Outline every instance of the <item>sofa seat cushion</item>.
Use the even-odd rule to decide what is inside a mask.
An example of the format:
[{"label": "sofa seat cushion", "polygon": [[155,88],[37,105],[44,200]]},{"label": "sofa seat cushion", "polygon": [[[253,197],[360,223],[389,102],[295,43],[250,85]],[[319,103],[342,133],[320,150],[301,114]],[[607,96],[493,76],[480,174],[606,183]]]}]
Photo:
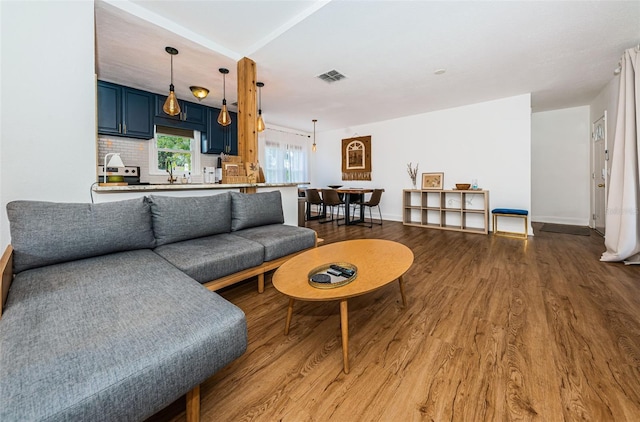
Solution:
[{"label": "sofa seat cushion", "polygon": [[264,260],[269,261],[312,247],[316,244],[316,231],[306,228],[281,224],[273,224],[264,226],[250,228],[235,232],[233,234],[257,242],[264,246]]},{"label": "sofa seat cushion", "polygon": [[231,229],[231,197],[229,192],[219,194],[199,197],[178,197],[151,195],[146,199],[150,205],[153,223],[153,229],[158,246],[170,243],[201,237],[209,236],[220,233],[229,233]]},{"label": "sofa seat cushion", "polygon": [[14,273],[38,267],[117,252],[156,247],[149,207],[143,198],[135,199],[97,204],[77,203],[59,203],[35,201],[15,201],[7,204],[7,211],[10,224],[11,239],[14,250]]},{"label": "sofa seat cushion", "polygon": [[246,348],[246,319],[240,309],[191,279],[150,250],[140,250],[91,258],[24,271],[15,277],[0,324],[0,403],[0,421],[62,420],[69,421],[142,420],[162,409],[242,354]]},{"label": "sofa seat cushion", "polygon": [[204,283],[262,264],[264,259],[264,248],[260,243],[230,234],[221,234],[212,236],[173,243],[157,247],[154,251],[183,272],[199,282]]}]

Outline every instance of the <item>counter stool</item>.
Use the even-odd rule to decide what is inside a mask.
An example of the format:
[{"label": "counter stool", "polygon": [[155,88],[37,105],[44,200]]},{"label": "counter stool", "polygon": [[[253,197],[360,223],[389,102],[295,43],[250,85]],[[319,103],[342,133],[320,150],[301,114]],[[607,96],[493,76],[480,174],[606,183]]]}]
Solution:
[{"label": "counter stool", "polygon": [[[528,236],[528,211],[520,209],[498,208],[492,210],[493,220],[493,231],[494,235],[511,237],[524,238],[526,239]],[[524,233],[517,232],[513,232],[499,231],[497,227],[498,217],[511,217],[520,218],[524,219]]]}]

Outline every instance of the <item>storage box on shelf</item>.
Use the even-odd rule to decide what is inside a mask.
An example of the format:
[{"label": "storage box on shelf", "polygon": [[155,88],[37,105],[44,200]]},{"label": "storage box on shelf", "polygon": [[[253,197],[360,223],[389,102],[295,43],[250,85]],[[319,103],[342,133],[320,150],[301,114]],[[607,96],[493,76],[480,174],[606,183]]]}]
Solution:
[{"label": "storage box on shelf", "polygon": [[261,171],[258,163],[244,163],[241,156],[228,155],[224,155],[223,161],[222,178],[222,183],[225,184],[252,183],[257,183],[264,182],[264,178]]},{"label": "storage box on shelf", "polygon": [[403,190],[403,224],[407,225],[467,232],[488,234],[489,226],[489,191],[483,190]]}]

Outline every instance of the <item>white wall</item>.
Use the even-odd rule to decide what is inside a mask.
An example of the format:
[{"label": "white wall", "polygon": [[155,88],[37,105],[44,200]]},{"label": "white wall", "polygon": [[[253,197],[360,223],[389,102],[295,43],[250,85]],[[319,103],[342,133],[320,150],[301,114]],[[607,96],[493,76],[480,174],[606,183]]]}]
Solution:
[{"label": "white wall", "polygon": [[2,69],[0,79],[0,99],[2,110],[0,117],[0,239],[2,250],[10,242],[6,208],[7,202],[18,199],[27,199],[89,202],[89,186],[94,182],[96,171],[96,104],[94,57],[94,6],[92,1],[55,1],[11,2],[1,1]]},{"label": "white wall", "polygon": [[[338,130],[319,132],[317,136],[318,151],[313,155],[311,187],[324,187],[331,184],[359,187],[379,187],[385,189],[381,204],[384,219],[402,221],[402,190],[413,187],[406,170],[408,162],[419,163],[419,172],[445,172],[444,188],[452,188],[457,183],[470,183],[472,179],[477,179],[480,187],[490,191],[490,208],[505,207],[531,210],[530,178],[531,140],[530,134],[531,128],[530,94],[519,96]],[[372,135],[372,181],[341,181],[341,140],[355,135],[360,136]],[[500,223],[501,230],[522,230],[522,221]],[[319,120],[318,129],[322,126]]]},{"label": "white wall", "polygon": [[531,163],[532,179],[532,206],[531,215],[533,221],[588,226],[590,218],[590,135],[589,106],[571,108],[536,113],[532,115]]}]

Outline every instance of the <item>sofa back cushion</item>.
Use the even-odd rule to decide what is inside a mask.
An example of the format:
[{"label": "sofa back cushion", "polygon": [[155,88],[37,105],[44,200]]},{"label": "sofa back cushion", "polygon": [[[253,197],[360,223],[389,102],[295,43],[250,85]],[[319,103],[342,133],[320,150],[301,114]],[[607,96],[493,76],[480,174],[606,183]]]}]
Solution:
[{"label": "sofa back cushion", "polygon": [[38,267],[117,252],[155,247],[149,205],[141,198],[129,200],[96,204],[43,202],[39,201],[15,201],[7,204],[7,211],[10,224],[11,243],[14,249],[14,273]]},{"label": "sofa back cushion", "polygon": [[153,230],[158,246],[170,243],[222,233],[229,233],[231,229],[231,199],[228,192],[214,195],[198,197],[177,197],[150,195],[147,199],[150,205],[153,222]]},{"label": "sofa back cushion", "polygon": [[258,226],[273,224],[284,223],[284,218],[280,191],[249,194],[235,192],[231,192],[232,206],[232,217],[231,230],[235,231]]}]

